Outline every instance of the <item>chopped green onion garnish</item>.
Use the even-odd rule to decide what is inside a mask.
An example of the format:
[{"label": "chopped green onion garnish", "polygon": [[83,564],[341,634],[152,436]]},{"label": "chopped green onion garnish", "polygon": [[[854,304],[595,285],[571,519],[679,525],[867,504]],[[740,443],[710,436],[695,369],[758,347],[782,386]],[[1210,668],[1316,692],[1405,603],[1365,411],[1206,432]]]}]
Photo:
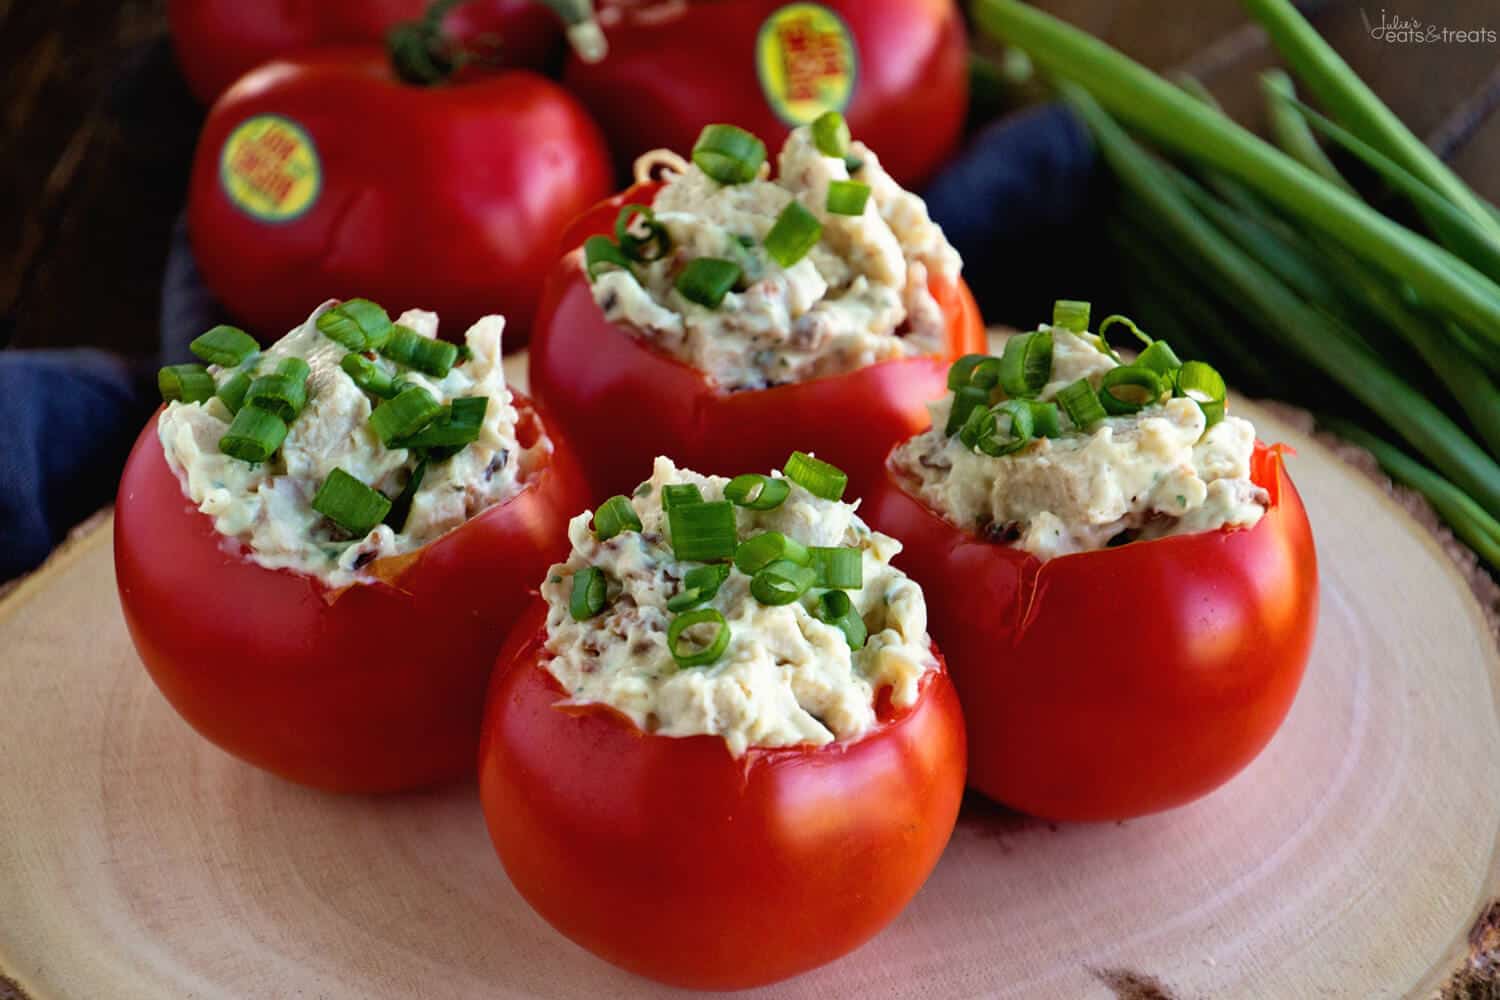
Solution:
[{"label": "chopped green onion garnish", "polygon": [[998,457],[1018,451],[1032,439],[1034,432],[1034,416],[1028,400],[1009,400],[989,409],[976,409],[959,433],[960,439],[967,446],[983,454]]},{"label": "chopped green onion garnish", "polygon": [[800,451],[794,451],[785,464],[783,472],[786,477],[820,498],[837,501],[842,499],[848,480],[847,475],[839,468]]},{"label": "chopped green onion garnish", "polygon": [[1195,361],[1190,361],[1183,364],[1175,374],[1174,394],[1192,399],[1200,406],[1206,418],[1206,427],[1211,427],[1224,418],[1226,406],[1227,388],[1224,380],[1218,371],[1206,363]]},{"label": "chopped green onion garnish", "polygon": [[250,385],[244,400],[245,404],[274,413],[285,422],[291,423],[301,411],[307,400],[306,383],[310,370],[306,360],[293,357],[284,360],[274,374],[257,377]]},{"label": "chopped green onion garnish", "polygon": [[[687,504],[702,503],[704,499],[697,485],[689,484],[667,484],[662,489],[661,501],[663,509],[669,511],[675,507]],[[649,483],[641,485],[649,486]]]},{"label": "chopped green onion garnish", "polygon": [[[345,531],[354,536],[365,536],[386,517],[392,506],[390,499],[341,468],[335,468],[320,487],[311,504],[313,510],[327,517]],[[241,412],[253,412],[249,408]]]},{"label": "chopped green onion garnish", "polygon": [[1062,431],[1057,404],[1050,402],[1026,401],[1032,415],[1034,436],[1054,438],[1062,436]]},{"label": "chopped green onion garnish", "polygon": [[976,368],[983,362],[991,358],[984,354],[969,354],[961,357],[950,366],[947,378],[947,388],[955,391],[971,384],[971,377]]},{"label": "chopped green onion garnish", "polygon": [[747,182],[755,178],[766,159],[766,147],[760,139],[743,129],[727,124],[711,124],[704,127],[692,151],[691,160],[706,174],[720,184],[729,185]]},{"label": "chopped green onion garnish", "polygon": [[623,532],[640,532],[643,526],[629,499],[619,494],[610,498],[599,507],[594,516],[594,531],[597,539],[602,542],[607,541]]},{"label": "chopped green onion garnish", "polygon": [[632,263],[629,257],[608,237],[601,235],[588,237],[584,244],[584,254],[586,271],[590,280],[597,279],[602,269],[607,265],[612,265],[629,272]]},{"label": "chopped green onion garnish", "polygon": [[676,280],[675,287],[682,296],[690,301],[711,309],[718,308],[725,296],[741,278],[742,270],[735,262],[722,259],[705,257],[692,260],[682,271]]},{"label": "chopped green onion garnish", "polygon": [[1077,333],[1087,332],[1090,317],[1091,305],[1088,301],[1066,300],[1057,300],[1054,304],[1054,312],[1053,325]]},{"label": "chopped green onion garnish", "polygon": [[220,438],[219,447],[221,452],[235,458],[252,463],[264,462],[280,447],[288,431],[287,424],[274,414],[256,407],[244,406],[236,414],[226,433]]},{"label": "chopped green onion garnish", "polygon": [[857,181],[831,181],[825,206],[830,213],[848,216],[861,216],[864,212],[872,189],[868,184]]},{"label": "chopped green onion garnish", "polygon": [[999,364],[999,385],[1010,398],[1033,397],[1044,388],[1050,379],[1052,369],[1053,339],[1050,329],[1041,329],[1034,332],[1012,336],[1007,342]]},{"label": "chopped green onion garnish", "polygon": [[[662,259],[670,249],[670,238],[664,226],[656,220],[652,207],[639,204],[630,204],[623,207],[618,214],[615,225],[615,233],[620,252],[630,260],[648,262]],[[638,226],[645,227],[646,236],[639,236],[632,230]]]},{"label": "chopped green onion garnish", "polygon": [[351,299],[317,317],[316,326],[326,336],[352,351],[377,350],[383,347],[392,330],[393,325],[386,311],[377,304],[365,299]]},{"label": "chopped green onion garnish", "polygon": [[[1105,337],[1106,331],[1112,326],[1117,324],[1126,326],[1137,339],[1144,345],[1148,346],[1155,342],[1153,338],[1146,333],[1130,318],[1117,314],[1111,314],[1100,324],[1097,334],[1104,345],[1108,347]],[[1112,349],[1105,352],[1114,356]]]},{"label": "chopped green onion garnish", "polygon": [[825,623],[838,628],[842,631],[851,650],[858,650],[864,647],[868,636],[867,628],[862,618],[857,612],[849,596],[841,590],[831,590],[821,595],[814,613],[817,618]]},{"label": "chopped green onion garnish", "polygon": [[861,549],[850,547],[809,547],[811,564],[816,573],[815,586],[826,588],[849,589],[861,589],[863,584],[862,578],[863,554]]},{"label": "chopped green onion garnish", "polygon": [[[718,660],[727,648],[730,638],[730,629],[723,615],[714,608],[705,608],[680,615],[669,624],[667,637],[669,650],[679,667],[688,668],[708,665]],[[686,632],[697,627],[711,624],[716,627],[713,636],[707,643],[699,643],[694,646],[684,642]]]},{"label": "chopped green onion garnish", "polygon": [[243,370],[236,373],[221,383],[216,394],[232,415],[237,413],[242,406],[246,395],[253,381],[254,375],[249,370]]},{"label": "chopped green onion garnish", "polygon": [[424,456],[414,468],[401,492],[393,503],[389,512],[383,520],[394,531],[398,533],[403,531],[410,514],[410,510],[416,494],[419,490],[424,479],[429,460]]},{"label": "chopped green onion garnish", "polygon": [[1065,387],[1056,394],[1056,400],[1067,414],[1073,425],[1079,430],[1086,431],[1100,421],[1105,419],[1107,415],[1094,390],[1086,379],[1080,379]]},{"label": "chopped green onion garnish", "polygon": [[734,565],[747,575],[753,575],[761,569],[773,562],[784,560],[800,565],[807,565],[810,561],[809,550],[800,543],[779,532],[770,531],[759,534],[739,544],[734,553]]},{"label": "chopped green onion garnish", "polygon": [[732,479],[726,486],[724,492],[725,498],[738,506],[754,510],[767,510],[776,508],[784,502],[790,493],[790,484],[784,479],[754,474],[743,474]]},{"label": "chopped green onion garnish", "polygon": [[1170,378],[1173,373],[1182,366],[1182,362],[1168,344],[1162,340],[1155,340],[1140,353],[1134,364],[1151,369],[1164,378]]},{"label": "chopped green onion garnish", "polygon": [[810,131],[815,146],[819,152],[826,156],[843,159],[848,155],[851,137],[847,123],[842,114],[837,111],[830,110],[825,112],[812,122]]},{"label": "chopped green onion garnish", "polygon": [[607,580],[602,570],[597,567],[590,566],[579,570],[574,574],[569,607],[571,617],[576,621],[583,621],[593,617],[603,610],[607,601]]},{"label": "chopped green onion garnish", "polygon": [[460,449],[479,439],[488,405],[488,396],[455,398],[448,407],[443,407],[427,426],[410,436],[395,439],[387,447],[414,449]]},{"label": "chopped green onion garnish", "polygon": [[737,530],[733,504],[726,501],[673,505],[667,512],[670,538],[675,557],[681,561],[712,562],[733,557],[737,544]]},{"label": "chopped green onion garnish", "polygon": [[1100,382],[1099,398],[1106,412],[1112,415],[1123,415],[1137,412],[1157,402],[1163,391],[1163,383],[1155,371],[1136,365],[1129,365],[1111,369],[1104,374]]},{"label": "chopped green onion garnish", "polygon": [[779,606],[789,604],[798,599],[816,582],[816,571],[809,566],[801,565],[789,560],[778,560],[764,567],[754,574],[750,587],[752,595],[763,604],[770,606]]},{"label": "chopped green onion garnish", "polygon": [[437,378],[445,377],[458,357],[456,345],[433,338],[425,337],[406,327],[396,325],[391,328],[387,342],[378,350],[387,358]]},{"label": "chopped green onion garnish", "polygon": [[257,342],[241,329],[226,325],[218,325],[193,340],[189,346],[192,353],[207,363],[227,367],[237,367],[259,351]]},{"label": "chopped green onion garnish", "polygon": [[341,359],[340,366],[350,377],[361,390],[383,399],[389,399],[398,394],[394,378],[377,363],[359,353],[350,352]]},{"label": "chopped green onion garnish", "polygon": [[991,391],[973,386],[963,386],[955,391],[952,405],[945,429],[945,435],[951,437],[958,433],[974,411],[978,408],[987,408],[990,404]]},{"label": "chopped green onion garnish", "polygon": [[765,247],[771,258],[784,268],[790,268],[803,258],[818,242],[822,233],[822,226],[817,217],[798,201],[793,199],[782,211],[765,239]]},{"label": "chopped green onion garnish", "polygon": [[215,395],[215,382],[204,366],[195,364],[180,364],[161,368],[158,373],[158,387],[164,402],[180,401],[188,404],[206,401]]},{"label": "chopped green onion garnish", "polygon": [[386,448],[396,447],[395,442],[413,436],[442,412],[442,407],[433,396],[420,386],[409,385],[392,398],[381,403],[371,412],[370,423]]},{"label": "chopped green onion garnish", "polygon": [[728,577],[730,570],[729,564],[717,563],[696,567],[685,574],[682,582],[683,588],[667,602],[667,609],[674,612],[684,611],[711,600],[717,593],[722,584]]}]

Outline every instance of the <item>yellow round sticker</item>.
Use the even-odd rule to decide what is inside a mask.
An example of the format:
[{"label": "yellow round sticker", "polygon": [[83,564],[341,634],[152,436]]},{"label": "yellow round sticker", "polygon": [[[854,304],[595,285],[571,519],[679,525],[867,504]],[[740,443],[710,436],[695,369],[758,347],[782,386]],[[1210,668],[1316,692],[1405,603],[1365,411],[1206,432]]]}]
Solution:
[{"label": "yellow round sticker", "polygon": [[306,131],[294,121],[281,115],[263,114],[248,118],[234,129],[223,146],[220,164],[220,178],[225,194],[234,205],[253,218],[273,224],[297,219],[316,203],[321,189],[321,166],[315,146]]},{"label": "yellow round sticker", "polygon": [[800,2],[779,7],[763,22],[757,38],[756,57],[759,80],[768,103],[780,119],[789,126],[805,125],[827,110],[845,111],[852,98],[857,81],[858,55],[853,35],[838,14],[821,4]]}]

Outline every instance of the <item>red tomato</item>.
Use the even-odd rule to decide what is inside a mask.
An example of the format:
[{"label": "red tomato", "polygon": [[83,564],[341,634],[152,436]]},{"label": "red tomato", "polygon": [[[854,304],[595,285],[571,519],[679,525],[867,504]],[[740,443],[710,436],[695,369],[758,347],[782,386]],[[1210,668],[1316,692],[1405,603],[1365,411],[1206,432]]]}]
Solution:
[{"label": "red tomato", "polygon": [[946,651],[968,724],[970,784],[990,797],[1031,814],[1066,820],[1120,819],[1166,809],[1202,796],[1235,775],[1263,749],[1284,719],[1299,685],[1313,638],[1318,603],[1316,557],[1307,516],[1278,451],[1258,444],[1252,464],[1252,478],[1271,493],[1271,507],[1254,528],[1183,535],[1042,561],[1016,548],[987,542],[951,524],[908,493],[893,469],[867,499],[861,513],[873,527],[901,539],[905,547],[898,561],[926,592],[932,634]]},{"label": "red tomato", "polygon": [[836,959],[877,933],[903,909],[932,871],[953,829],[963,787],[964,734],[958,701],[944,671],[929,674],[913,707],[895,712],[883,696],[878,728],[853,743],[751,750],[735,759],[719,736],[671,738],[646,733],[609,707],[558,707],[564,692],[539,662],[545,637],[545,608],[541,603],[517,625],[500,659],[490,691],[480,752],[480,793],[490,833],[511,880],[523,897],[562,934],[610,962],[656,980],[690,988],[735,989],[771,983]]},{"label": "red tomato", "polygon": [[232,87],[210,112],[196,154],[189,199],[189,226],[197,261],[210,288],[236,318],[267,339],[281,336],[329,296],[367,295],[393,308],[423,307],[440,312],[448,330],[461,331],[483,315],[500,312],[509,318],[508,348],[524,344],[556,242],[568,221],[609,191],[608,155],[597,129],[574,99],[545,78],[521,70],[457,85],[418,87],[398,82],[381,50],[321,50],[261,67]]},{"label": "red tomato", "polygon": [[[207,106],[242,75],[265,62],[311,48],[350,43],[383,44],[392,27],[424,17],[433,0],[247,0],[169,0],[167,14],[178,61],[194,95]],[[453,46],[468,50],[487,63],[541,70],[559,50],[563,29],[556,15],[539,0],[471,0],[456,7],[442,19],[443,37]]]},{"label": "red tomato", "polygon": [[[539,406],[577,444],[598,499],[628,491],[649,475],[653,458],[662,454],[703,473],[731,475],[779,468],[792,450],[810,451],[844,469],[850,476],[849,495],[861,496],[866,485],[879,478],[883,460],[893,444],[929,426],[926,402],[945,393],[948,365],[961,354],[984,350],[984,327],[965,283],[932,287],[949,318],[950,349],[941,357],[917,357],[882,362],[850,373],[754,391],[723,391],[696,369],[609,322],[595,302],[578,255],[561,259],[549,278],[535,327],[529,362],[530,384]],[[592,233],[611,233],[618,208],[630,202],[650,203],[659,187],[639,184],[589,212],[569,227],[564,245],[576,247]]]},{"label": "red tomato", "polygon": [[705,123],[733,122],[759,135],[774,153],[792,125],[806,123],[830,107],[844,112],[854,136],[875,148],[887,170],[904,186],[918,186],[951,154],[960,136],[968,102],[967,43],[961,14],[954,0],[830,0],[817,4],[771,0],[690,0],[684,3],[616,3],[598,5],[609,54],[595,64],[571,55],[565,80],[598,117],[624,166],[650,148],[690,149]]},{"label": "red tomato", "polygon": [[[429,544],[391,573],[390,582],[354,586],[335,594],[307,575],[265,569],[246,558],[193,505],[164,458],[153,418],[139,437],[120,482],[114,532],[116,569],[124,616],[140,656],[163,694],[196,730],[232,754],[290,780],[331,791],[374,792],[410,789],[472,774],[485,690],[496,652],[552,562],[567,555],[567,518],[584,504],[582,477],[565,442],[554,436],[552,461],[520,493]],[[541,424],[519,394],[522,443],[535,440]]]}]

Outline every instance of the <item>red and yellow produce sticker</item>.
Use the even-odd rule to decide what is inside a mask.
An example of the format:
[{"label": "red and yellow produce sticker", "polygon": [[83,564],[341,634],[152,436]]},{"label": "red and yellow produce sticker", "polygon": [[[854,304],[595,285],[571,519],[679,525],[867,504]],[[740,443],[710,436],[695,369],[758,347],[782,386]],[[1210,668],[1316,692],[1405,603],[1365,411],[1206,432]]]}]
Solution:
[{"label": "red and yellow produce sticker", "polygon": [[225,194],[236,207],[255,219],[275,223],[290,221],[302,215],[316,203],[321,189],[321,166],[315,145],[306,131],[294,121],[281,115],[263,114],[248,118],[233,130],[224,144],[220,160],[220,178]]},{"label": "red and yellow produce sticker", "polygon": [[806,124],[828,110],[844,111],[853,97],[858,74],[858,53],[853,35],[838,14],[821,4],[800,2],[781,6],[764,21],[757,37],[756,54],[758,76],[767,101],[779,118],[790,126]]}]

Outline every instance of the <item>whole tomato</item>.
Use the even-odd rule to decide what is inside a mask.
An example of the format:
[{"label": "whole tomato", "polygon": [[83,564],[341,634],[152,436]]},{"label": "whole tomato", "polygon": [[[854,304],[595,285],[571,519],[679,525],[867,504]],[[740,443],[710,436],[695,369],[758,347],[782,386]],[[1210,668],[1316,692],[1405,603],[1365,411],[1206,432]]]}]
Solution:
[{"label": "whole tomato", "polygon": [[[866,484],[878,478],[891,445],[929,426],[926,402],[945,393],[948,365],[961,355],[985,349],[984,329],[975,303],[963,281],[931,287],[948,317],[949,346],[943,355],[889,360],[847,373],[759,390],[725,391],[701,372],[606,319],[594,299],[579,253],[565,254],[549,276],[534,331],[529,362],[530,385],[540,408],[577,444],[597,499],[628,492],[649,473],[654,456],[664,455],[704,473],[729,475],[777,467],[794,450],[810,451],[848,472],[850,495],[863,495]],[[569,227],[562,245],[576,249],[590,235],[611,233],[618,210],[629,203],[650,204],[661,186],[641,183],[596,207]]]},{"label": "whole tomato", "polygon": [[195,254],[207,284],[234,317],[262,337],[279,337],[328,297],[367,295],[399,311],[417,305],[439,311],[459,331],[489,313],[504,313],[510,321],[507,347],[523,345],[559,235],[571,219],[610,190],[610,171],[603,139],[580,105],[557,85],[530,72],[514,71],[454,85],[416,86],[400,80],[382,49],[328,49],[261,66],[232,87],[212,109],[198,143],[190,188],[188,223]]},{"label": "whole tomato", "polygon": [[931,632],[946,652],[969,728],[969,784],[993,799],[1032,814],[1065,821],[1122,819],[1169,808],[1205,795],[1241,770],[1265,747],[1283,720],[1298,689],[1313,639],[1318,603],[1316,556],[1305,509],[1285,470],[1280,450],[1257,445],[1251,477],[1270,493],[1270,507],[1255,527],[1175,536],[1041,561],[1020,549],[986,541],[951,524],[911,494],[895,470],[867,498],[861,513],[874,528],[898,537],[906,545],[898,560],[927,593]]},{"label": "whole tomato", "polygon": [[672,738],[644,732],[608,706],[560,706],[565,693],[541,663],[546,607],[539,602],[506,643],[490,690],[480,753],[480,794],[491,837],[516,889],[548,922],[579,945],[630,971],[676,986],[733,990],[773,982],[834,960],[873,936],[902,910],[933,870],[954,826],[964,783],[964,730],[955,692],[942,669],[928,674],[913,707],[895,711],[883,697],[876,728],[855,742],[752,750],[737,759],[715,735]]},{"label": "whole tomato", "polygon": [[854,133],[880,151],[882,164],[900,184],[917,187],[951,154],[959,138],[968,102],[968,49],[961,11],[954,0],[829,0],[819,3],[778,0],[689,0],[674,2],[605,0],[598,11],[609,53],[597,62],[571,56],[564,79],[601,121],[623,166],[652,148],[688,149],[709,122],[733,122],[762,137],[774,150],[794,125],[806,124],[828,109],[842,111]]},{"label": "whole tomato", "polygon": [[[169,0],[167,14],[178,62],[195,97],[210,106],[236,79],[265,62],[312,48],[351,43],[382,44],[397,25],[419,22],[435,5],[433,0],[259,0]],[[471,0],[459,4],[445,3],[438,11],[440,36],[432,41],[455,53],[462,51],[484,65],[542,69],[560,49],[563,25],[543,0]]]},{"label": "whole tomato", "polygon": [[[195,508],[164,456],[153,418],[139,437],[120,482],[114,529],[117,580],[126,623],[145,666],[169,702],[201,734],[228,752],[289,780],[335,792],[381,792],[415,788],[472,775],[486,687],[497,651],[549,566],[567,553],[567,517],[585,504],[582,477],[565,442],[554,435],[551,461],[518,493],[385,569],[378,566],[385,582],[358,584],[334,593],[313,577],[256,565]],[[534,441],[542,428],[528,402],[517,394],[522,444]]]}]

